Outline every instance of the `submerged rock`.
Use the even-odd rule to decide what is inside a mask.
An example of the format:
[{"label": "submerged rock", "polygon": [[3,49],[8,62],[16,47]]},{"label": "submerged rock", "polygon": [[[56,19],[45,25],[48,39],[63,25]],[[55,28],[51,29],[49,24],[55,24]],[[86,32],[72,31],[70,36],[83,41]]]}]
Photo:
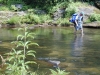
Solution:
[{"label": "submerged rock", "polygon": [[54,66],[52,67],[58,67],[60,63],[60,61],[54,60],[49,60],[48,62],[52,63]]}]

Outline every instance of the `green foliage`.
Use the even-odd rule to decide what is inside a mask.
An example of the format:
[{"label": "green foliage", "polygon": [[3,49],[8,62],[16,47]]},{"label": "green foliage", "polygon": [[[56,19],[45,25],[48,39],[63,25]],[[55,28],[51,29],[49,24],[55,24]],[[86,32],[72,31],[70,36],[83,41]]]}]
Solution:
[{"label": "green foliage", "polygon": [[0,11],[8,11],[9,10],[9,6],[0,6]]},{"label": "green foliage", "polygon": [[68,19],[66,18],[61,18],[57,20],[57,24],[61,26],[69,26],[70,23]]},{"label": "green foliage", "polygon": [[[31,8],[31,6],[27,5],[23,1],[23,0],[0,0],[0,3],[3,3],[3,4],[1,4],[1,6],[0,6],[0,10],[5,11],[5,10],[8,11],[8,10],[14,10],[14,11],[17,11],[21,9],[19,9],[15,6],[15,4],[22,4],[23,7],[22,8],[21,10],[27,10],[28,8]],[[4,4],[4,5],[3,5]]]},{"label": "green foliage", "polygon": [[[29,46],[32,45],[37,45],[38,47],[38,44],[36,43],[31,42],[33,41],[27,41],[30,39],[34,39],[34,35],[33,37],[34,33],[29,33],[28,31],[28,27],[25,26],[25,28],[19,28],[18,31],[23,31],[24,33],[25,34],[21,34],[17,36],[17,41],[13,41],[12,43],[16,45],[16,48],[13,48],[11,52],[6,55],[10,55],[9,56],[8,60],[7,58],[8,62],[7,65],[8,63],[7,69],[5,73],[8,75],[27,75],[28,74],[33,75],[30,73],[33,73],[29,71],[29,67],[28,64],[32,63],[36,63],[33,61],[27,61],[25,60],[27,56],[30,56],[35,57],[35,54],[33,53],[37,53],[33,50],[29,50]],[[20,47],[22,49],[17,49]]]},{"label": "green foliage", "polygon": [[89,18],[91,22],[96,21],[100,21],[100,14],[92,13],[94,14],[91,14]]},{"label": "green foliage", "polygon": [[80,6],[82,4],[79,2],[75,3],[71,2],[73,3],[68,4],[68,6],[65,11],[66,11],[66,17],[69,17],[76,12],[78,12],[78,10],[77,6]]},{"label": "green foliage", "polygon": [[50,9],[49,8],[50,13],[54,13],[57,9],[62,8],[66,8],[68,6],[68,2],[61,2],[59,3],[58,3]]},{"label": "green foliage", "polygon": [[32,7],[28,5],[24,5],[22,9],[23,10],[25,11],[29,9],[30,8]]},{"label": "green foliage", "polygon": [[15,5],[11,5],[11,9],[15,11],[18,11],[18,9]]},{"label": "green foliage", "polygon": [[[14,1],[15,0],[9,0],[8,3],[9,7],[10,5],[11,10],[17,11],[19,10],[27,10],[32,7],[30,5],[26,5],[22,0],[18,0]],[[18,9],[15,5],[17,4],[21,4],[22,6],[22,8],[20,9]]]},{"label": "green foliage", "polygon": [[[21,17],[19,16],[14,16],[5,22],[8,24],[11,25],[20,25],[20,23],[33,24],[40,24],[46,22],[51,19],[49,15],[38,15],[31,13],[29,13]],[[31,10],[28,12],[33,12]]]},{"label": "green foliage", "polygon": [[33,13],[34,11],[34,9],[28,9],[28,11],[27,9],[28,13]]},{"label": "green foliage", "polygon": [[[22,17],[22,22],[21,20],[22,23],[33,24],[33,23],[36,24],[40,24],[46,22],[44,21],[50,20],[50,16],[48,15],[38,15],[31,13],[28,13],[28,14]],[[31,10],[29,11],[31,12]]]},{"label": "green foliage", "polygon": [[69,73],[70,72],[65,72],[65,70],[60,70],[59,68],[57,69],[56,70],[56,71],[52,69],[50,69],[50,70],[52,74],[50,75],[68,75]]},{"label": "green foliage", "polygon": [[23,4],[25,3],[21,0],[8,0],[7,3],[8,5],[17,4]]},{"label": "green foliage", "polygon": [[19,25],[21,21],[20,17],[18,16],[14,16],[5,22],[8,24],[13,25],[18,24]]},{"label": "green foliage", "polygon": [[31,24],[35,23],[36,24],[40,23],[40,19],[39,16],[32,13],[30,13],[22,17],[22,21],[20,22],[24,23]]},{"label": "green foliage", "polygon": [[40,15],[39,17],[41,21],[41,23],[48,22],[51,20],[50,16],[48,15]]},{"label": "green foliage", "polygon": [[89,20],[91,19],[87,19],[84,23],[84,24],[92,22]]}]

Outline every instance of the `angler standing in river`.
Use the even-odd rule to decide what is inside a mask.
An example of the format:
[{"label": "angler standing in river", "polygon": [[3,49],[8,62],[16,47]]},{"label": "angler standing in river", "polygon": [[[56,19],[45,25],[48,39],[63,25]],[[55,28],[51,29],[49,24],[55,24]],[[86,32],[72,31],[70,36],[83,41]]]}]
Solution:
[{"label": "angler standing in river", "polygon": [[70,18],[70,23],[71,21],[74,25],[75,31],[75,35],[78,30],[81,30],[81,34],[83,35],[83,18],[84,14],[85,13],[81,12],[78,14],[73,14],[71,20]]}]

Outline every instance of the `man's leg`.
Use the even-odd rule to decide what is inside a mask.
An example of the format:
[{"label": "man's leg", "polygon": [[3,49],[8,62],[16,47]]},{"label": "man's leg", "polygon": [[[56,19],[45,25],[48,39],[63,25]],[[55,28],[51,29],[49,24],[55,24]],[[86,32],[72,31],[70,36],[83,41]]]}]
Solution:
[{"label": "man's leg", "polygon": [[77,31],[77,27],[75,22],[74,24],[74,33],[75,35]]},{"label": "man's leg", "polygon": [[83,27],[81,30],[81,34],[83,35]]}]

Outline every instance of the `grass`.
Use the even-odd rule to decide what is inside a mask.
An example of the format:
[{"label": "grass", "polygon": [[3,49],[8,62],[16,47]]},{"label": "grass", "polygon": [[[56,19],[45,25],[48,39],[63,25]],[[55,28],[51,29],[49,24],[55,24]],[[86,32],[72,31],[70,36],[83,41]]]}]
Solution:
[{"label": "grass", "polygon": [[14,25],[18,24],[19,25],[21,21],[20,17],[16,16],[14,16],[7,21],[6,22],[7,24]]},{"label": "grass", "polygon": [[65,18],[61,18],[57,20],[57,24],[60,26],[69,26],[71,23],[70,24],[69,19]]},{"label": "grass", "polygon": [[89,18],[91,22],[96,21],[100,21],[100,14],[93,13],[92,15],[91,13],[91,16]]},{"label": "grass", "polygon": [[9,9],[10,11],[9,6],[5,5],[1,5],[3,6],[0,6],[0,11],[9,11]]}]

